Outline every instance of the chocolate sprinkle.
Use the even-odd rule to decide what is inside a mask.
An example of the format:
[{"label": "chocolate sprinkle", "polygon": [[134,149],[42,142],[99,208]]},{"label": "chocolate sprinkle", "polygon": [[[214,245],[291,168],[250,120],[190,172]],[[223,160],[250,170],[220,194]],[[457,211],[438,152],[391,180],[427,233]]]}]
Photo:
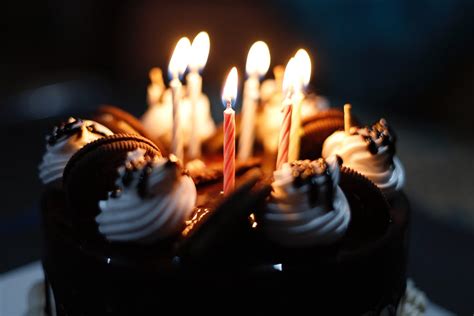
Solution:
[{"label": "chocolate sprinkle", "polygon": [[46,136],[46,140],[48,144],[52,146],[56,144],[60,140],[65,139],[81,131],[82,125],[84,124],[83,120],[76,118],[69,118],[67,122],[63,122],[55,126],[49,135]]},{"label": "chocolate sprinkle", "polygon": [[321,158],[313,161],[307,160],[300,160],[289,163],[292,170],[292,176],[294,177],[293,184],[297,189],[307,184],[310,188],[309,193],[309,202],[312,207],[317,203],[322,201],[328,210],[332,209],[332,205],[334,196],[334,188],[332,178],[328,167],[324,159]]},{"label": "chocolate sprinkle", "polygon": [[[136,187],[138,195],[143,199],[147,198],[151,192],[148,192],[148,185],[149,177],[153,171],[154,165],[154,158],[147,154],[143,157],[144,161],[130,161],[125,164],[125,169],[121,179],[122,184],[126,187],[129,187],[133,183],[135,178],[138,177]],[[187,175],[187,170],[183,169],[179,161],[174,159],[170,157],[163,167],[167,169],[174,168],[177,170],[181,170],[181,174]]]},{"label": "chocolate sprinkle", "polygon": [[362,136],[366,142],[368,146],[370,153],[374,155],[378,153],[380,147],[388,146],[388,151],[392,158],[395,154],[395,149],[396,137],[393,131],[389,126],[386,120],[382,118],[371,126],[362,128],[354,132]]},{"label": "chocolate sprinkle", "polygon": [[148,183],[149,175],[152,173],[153,169],[153,165],[152,161],[148,161],[141,171],[139,181],[137,187],[137,191],[139,195],[141,198],[145,198],[148,194],[147,187],[148,189]]},{"label": "chocolate sprinkle", "polygon": [[[84,121],[82,119],[70,117],[66,122],[59,123],[61,124],[55,126],[49,135],[46,136],[46,140],[49,145],[53,146],[59,141],[70,137],[76,133],[80,138],[82,135],[82,126],[84,125]],[[100,135],[104,137],[108,135],[97,129],[96,124],[92,123],[86,126],[86,127],[89,132]]]}]

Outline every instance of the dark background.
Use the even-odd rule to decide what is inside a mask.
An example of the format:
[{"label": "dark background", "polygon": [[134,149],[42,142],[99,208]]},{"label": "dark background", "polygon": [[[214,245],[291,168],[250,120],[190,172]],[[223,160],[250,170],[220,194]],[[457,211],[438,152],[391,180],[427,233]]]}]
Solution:
[{"label": "dark background", "polygon": [[351,101],[356,115],[369,122],[381,116],[388,118],[399,135],[398,152],[406,167],[408,176],[406,190],[413,204],[409,274],[433,301],[457,313],[471,315],[474,311],[474,250],[474,140],[474,0],[415,1],[403,0],[368,1],[338,0],[301,1],[146,1],[42,0],[38,1],[17,1],[2,5],[0,12],[1,30],[0,69],[0,130],[5,140],[1,157],[1,198],[3,202],[0,214],[0,273],[40,257],[40,239],[38,205],[41,189],[36,167],[44,150],[44,135],[54,122],[71,114],[89,113],[101,102],[121,106],[139,116],[146,110],[147,72],[153,65],[166,69],[173,48],[178,38],[186,34],[190,38],[205,29],[211,36],[211,52],[204,73],[204,89],[211,99],[217,119],[220,110],[219,97],[223,78],[233,64],[243,73],[248,48],[256,40],[264,40],[269,44],[273,64],[284,64],[299,46],[308,49],[313,61],[312,89],[329,98],[334,107]]}]

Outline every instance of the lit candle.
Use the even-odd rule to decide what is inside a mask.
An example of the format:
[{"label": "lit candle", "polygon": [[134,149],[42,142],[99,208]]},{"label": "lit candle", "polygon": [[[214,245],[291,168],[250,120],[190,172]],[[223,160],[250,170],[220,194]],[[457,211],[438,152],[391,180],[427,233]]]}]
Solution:
[{"label": "lit candle", "polygon": [[289,154],[290,133],[292,124],[292,112],[293,107],[292,102],[292,98],[294,91],[295,77],[296,75],[295,62],[294,58],[291,58],[287,65],[285,70],[283,82],[282,87],[285,97],[282,104],[283,119],[279,135],[278,151],[276,169],[281,169],[283,164],[288,162]]},{"label": "lit candle", "polygon": [[290,137],[289,161],[293,161],[299,158],[301,130],[301,109],[304,98],[304,89],[309,83],[311,75],[311,61],[307,52],[303,49],[299,49],[294,57],[295,63],[295,80],[295,84],[293,94],[293,104],[292,123]]},{"label": "lit candle", "polygon": [[251,47],[248,54],[246,65],[246,72],[248,77],[244,86],[242,110],[242,118],[240,128],[239,148],[238,157],[239,160],[247,160],[252,154],[255,135],[255,124],[256,110],[259,98],[260,82],[260,78],[264,76],[268,70],[270,65],[270,53],[267,44],[262,41],[256,41]]},{"label": "lit candle", "polygon": [[223,104],[226,108],[224,111],[224,142],[223,155],[224,159],[223,176],[223,190],[225,195],[226,195],[233,191],[235,184],[235,112],[232,108],[235,104],[237,94],[238,76],[237,69],[233,67],[227,77],[222,94],[222,100]]},{"label": "lit candle", "polygon": [[208,34],[205,32],[200,32],[194,39],[191,46],[189,68],[190,71],[186,77],[189,91],[189,95],[191,102],[191,130],[188,149],[189,158],[192,159],[199,157],[201,153],[201,138],[198,129],[198,120],[197,109],[199,100],[201,96],[202,86],[202,78],[199,72],[204,68],[208,58],[210,46],[210,40]]},{"label": "lit candle", "polygon": [[180,78],[184,73],[187,67],[188,63],[189,49],[190,51],[191,43],[187,37],[183,37],[178,41],[170,61],[169,66],[170,86],[172,90],[173,110],[173,121],[172,134],[171,153],[175,155],[178,159],[183,160],[183,138],[180,123],[180,113],[181,91],[182,84],[181,83]]}]

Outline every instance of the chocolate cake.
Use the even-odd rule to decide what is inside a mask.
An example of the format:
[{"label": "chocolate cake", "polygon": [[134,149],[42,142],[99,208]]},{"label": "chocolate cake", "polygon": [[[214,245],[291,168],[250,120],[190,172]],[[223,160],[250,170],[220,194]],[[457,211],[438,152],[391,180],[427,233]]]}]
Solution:
[{"label": "chocolate cake", "polygon": [[[402,189],[404,174],[401,163],[395,155],[395,138],[385,119],[370,127],[355,128],[348,134],[337,132],[325,139],[319,133],[307,132],[303,138],[300,160],[287,163],[281,170],[273,170],[274,157],[257,150],[256,157],[237,163],[235,191],[225,197],[222,193],[222,164],[218,154],[212,152],[186,164],[172,156],[164,155],[158,146],[138,132],[113,134],[114,126],[96,133],[93,122],[72,119],[54,128],[48,139],[47,149],[39,174],[50,174],[53,169],[55,177],[47,177],[41,204],[45,245],[43,259],[48,299],[46,312],[52,315],[129,315],[158,313],[169,310],[187,312],[252,312],[276,313],[288,308],[294,313],[395,315],[406,286],[407,231],[410,208]],[[302,127],[311,131],[325,120],[341,122],[337,111],[306,119]],[[364,159],[354,160],[354,143]],[[321,149],[311,149],[311,142]],[[338,129],[331,125],[331,133]]]}]

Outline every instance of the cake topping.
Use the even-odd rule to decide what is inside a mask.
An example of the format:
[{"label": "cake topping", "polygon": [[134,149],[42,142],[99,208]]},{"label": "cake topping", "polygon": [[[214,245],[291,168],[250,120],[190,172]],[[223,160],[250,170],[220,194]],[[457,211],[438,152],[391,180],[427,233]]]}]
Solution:
[{"label": "cake topping", "polygon": [[54,127],[50,134],[46,136],[47,150],[43,157],[43,160],[39,167],[40,177],[43,183],[49,183],[62,177],[63,170],[72,155],[88,143],[100,138],[114,134],[109,129],[94,121],[84,120],[70,117],[67,121]]},{"label": "cake topping", "polygon": [[196,189],[192,180],[184,171],[179,163],[172,156],[168,159],[148,156],[143,149],[138,149],[129,153],[125,162],[118,170],[119,176],[116,182],[117,189],[109,194],[109,199],[98,202],[101,212],[96,218],[101,233],[110,241],[120,241],[127,242],[132,241],[146,243],[178,234],[193,211],[196,199]]},{"label": "cake topping", "polygon": [[368,150],[374,155],[378,153],[380,148],[387,147],[388,149],[388,153],[393,157],[395,154],[395,147],[396,137],[394,133],[389,126],[386,120],[382,118],[371,126],[352,130],[356,133],[364,137],[365,140],[368,145]]},{"label": "cake topping", "polygon": [[404,172],[403,167],[400,161],[395,155],[395,148],[396,138],[385,119],[382,119],[371,126],[360,128],[351,128],[349,135],[341,131],[335,132],[324,142],[322,154],[324,158],[334,155],[338,155],[342,160],[344,165],[361,173],[373,182],[386,194],[390,195],[401,189],[404,183]]},{"label": "cake topping", "polygon": [[46,140],[48,145],[53,146],[57,143],[75,134],[80,138],[84,127],[88,132],[99,135],[103,137],[111,134],[107,131],[103,129],[105,128],[99,124],[95,122],[89,121],[84,121],[81,119],[70,117],[67,122],[63,122],[58,125],[54,127],[50,134],[46,136]]},{"label": "cake topping", "polygon": [[[322,202],[332,203],[334,190],[331,176],[326,161],[321,158],[313,161],[307,160],[301,160],[290,163],[290,167],[292,171],[293,180],[293,184],[297,189],[307,184],[309,188],[308,193],[309,204],[313,207],[319,202],[324,201]],[[329,209],[330,205],[325,206]]]},{"label": "cake topping", "polygon": [[313,161],[306,160],[302,161],[297,161],[284,165],[282,169],[274,172],[274,181],[272,185],[273,190],[271,199],[267,206],[267,211],[264,215],[264,229],[267,233],[269,238],[285,246],[294,247],[301,247],[334,242],[343,236],[348,226],[350,219],[349,205],[341,189],[337,186],[339,179],[339,164],[336,157],[331,157],[326,160],[320,159]]}]

